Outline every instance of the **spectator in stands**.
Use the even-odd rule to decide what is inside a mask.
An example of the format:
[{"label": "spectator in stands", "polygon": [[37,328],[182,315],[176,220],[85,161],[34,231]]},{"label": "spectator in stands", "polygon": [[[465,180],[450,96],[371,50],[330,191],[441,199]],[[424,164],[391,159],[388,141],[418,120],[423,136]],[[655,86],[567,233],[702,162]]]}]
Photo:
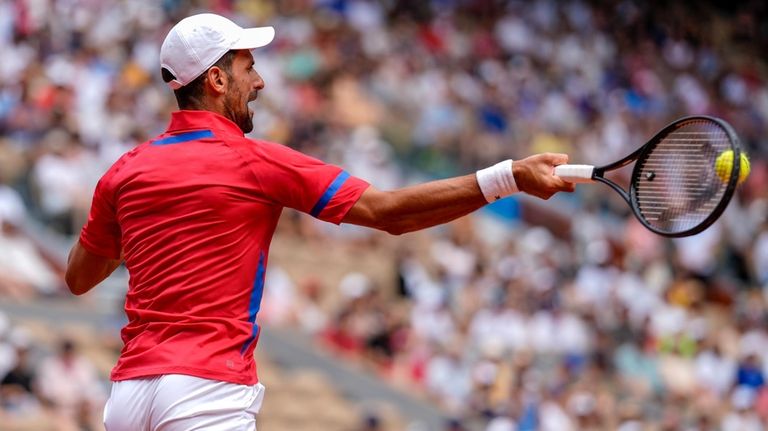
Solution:
[{"label": "spectator in stands", "polygon": [[28,334],[20,328],[15,328],[9,337],[10,343],[15,350],[15,365],[0,381],[0,401],[2,408],[19,416],[40,414],[40,406],[34,385],[36,378],[36,373],[32,364],[30,356],[32,342]]},{"label": "spectator in stands", "polygon": [[0,376],[5,376],[10,370],[14,368],[16,359],[14,348],[9,338],[12,331],[12,328],[10,320],[4,313],[0,312]]},{"label": "spectator in stands", "polygon": [[754,388],[745,386],[737,386],[733,391],[731,397],[731,403],[733,410],[727,413],[724,417],[721,423],[722,431],[757,431],[765,429],[762,422],[751,409],[755,403],[756,393]]},{"label": "spectator in stands", "polygon": [[105,399],[105,395],[96,373],[94,366],[88,359],[78,352],[75,342],[70,339],[64,338],[59,343],[56,354],[43,360],[38,368],[36,385],[39,389],[39,394],[44,403],[52,409],[54,413],[60,420],[83,426],[92,427],[94,423],[101,423],[100,411]]},{"label": "spectator in stands", "polygon": [[736,385],[751,388],[756,391],[763,387],[765,384],[765,380],[762,369],[762,364],[758,355],[758,353],[748,353],[744,359],[740,361],[737,367],[735,382]]}]

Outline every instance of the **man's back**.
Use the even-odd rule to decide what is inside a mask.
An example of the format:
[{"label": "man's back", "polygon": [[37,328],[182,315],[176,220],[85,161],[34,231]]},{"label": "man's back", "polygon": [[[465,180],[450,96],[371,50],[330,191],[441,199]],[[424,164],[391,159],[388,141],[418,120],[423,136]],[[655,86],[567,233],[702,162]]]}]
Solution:
[{"label": "man's back", "polygon": [[[214,114],[197,111],[175,113],[169,132],[136,148],[122,157],[104,176],[97,187],[91,216],[81,238],[84,245],[99,254],[115,258],[122,254],[131,277],[125,307],[129,322],[122,332],[125,347],[112,375],[114,381],[152,375],[178,373],[244,384],[257,382],[252,352],[259,332],[255,321],[261,299],[269,244],[283,206],[293,206],[309,212],[341,171],[278,145],[248,140],[230,121]],[[350,181],[346,191],[355,196],[363,191],[365,183]],[[314,190],[299,183],[310,180],[319,184]],[[323,218],[332,218],[331,209],[324,208]]]}]

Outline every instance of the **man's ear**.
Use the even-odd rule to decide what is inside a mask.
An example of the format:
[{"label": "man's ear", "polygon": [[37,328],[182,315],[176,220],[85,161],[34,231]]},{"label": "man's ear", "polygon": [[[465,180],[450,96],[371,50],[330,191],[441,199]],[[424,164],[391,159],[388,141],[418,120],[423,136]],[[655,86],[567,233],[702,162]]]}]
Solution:
[{"label": "man's ear", "polygon": [[225,94],[228,84],[228,77],[224,70],[216,66],[210,67],[207,72],[207,83],[210,89],[214,92],[218,94]]}]

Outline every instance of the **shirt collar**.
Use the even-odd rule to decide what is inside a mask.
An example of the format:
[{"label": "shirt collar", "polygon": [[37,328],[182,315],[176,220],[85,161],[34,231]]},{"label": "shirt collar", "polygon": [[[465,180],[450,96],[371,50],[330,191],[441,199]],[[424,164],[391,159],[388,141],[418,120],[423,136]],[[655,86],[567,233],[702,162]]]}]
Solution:
[{"label": "shirt collar", "polygon": [[214,112],[197,110],[180,110],[171,113],[171,120],[166,133],[184,132],[189,130],[210,129],[222,132],[228,135],[233,135],[243,137],[244,133],[235,123],[223,116]]}]

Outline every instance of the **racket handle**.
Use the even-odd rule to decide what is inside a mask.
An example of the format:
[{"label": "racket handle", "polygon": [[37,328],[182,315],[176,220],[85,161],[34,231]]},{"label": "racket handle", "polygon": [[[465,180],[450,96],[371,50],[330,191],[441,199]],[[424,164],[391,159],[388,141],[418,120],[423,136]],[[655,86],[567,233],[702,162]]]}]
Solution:
[{"label": "racket handle", "polygon": [[590,165],[567,164],[554,167],[554,174],[566,181],[574,183],[586,183],[593,182],[593,178],[594,166]]}]

